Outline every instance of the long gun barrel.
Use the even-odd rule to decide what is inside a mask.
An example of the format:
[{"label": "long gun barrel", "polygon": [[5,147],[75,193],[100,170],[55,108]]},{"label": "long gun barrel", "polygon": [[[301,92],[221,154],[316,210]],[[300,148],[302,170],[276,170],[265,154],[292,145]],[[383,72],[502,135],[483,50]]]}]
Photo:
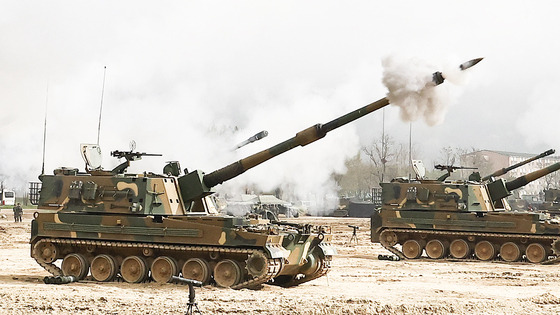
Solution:
[{"label": "long gun barrel", "polygon": [[500,169],[493,173],[489,175],[482,178],[481,180],[484,181],[488,180],[492,177],[497,177],[505,174],[510,171],[533,161],[544,157],[555,153],[555,149],[550,149],[538,155],[518,163],[508,167]]},{"label": "long gun barrel", "polygon": [[317,124],[299,132],[293,137],[281,143],[233,163],[225,167],[203,176],[203,180],[205,185],[209,188],[213,187],[237,176],[243,173],[247,170],[256,166],[270,159],[294,148],[300,146],[305,146],[324,137],[329,132],[337,128],[347,124],[372,112],[387,106],[389,102],[387,98],[383,98],[379,100],[347,114],[333,120],[325,124]]},{"label": "long gun barrel", "polygon": [[506,183],[506,188],[510,191],[517,189],[526,185],[529,183],[547,175],[560,169],[560,161],[547,167],[519,177],[513,180]]},{"label": "long gun barrel", "polygon": [[[389,101],[386,97],[344,115],[324,124],[317,124],[299,132],[294,137],[262,151],[247,157],[215,171],[205,174],[201,171],[197,170],[178,178],[183,200],[188,201],[192,201],[210,194],[210,188],[229,180],[262,163],[285,152],[300,146],[305,146],[322,138],[329,132],[356,120],[366,115],[389,105]],[[434,86],[438,85],[444,82],[445,78],[439,71],[433,74],[432,82]],[[477,58],[462,64],[459,68],[463,70],[467,69],[479,62],[483,58]]]},{"label": "long gun barrel", "polygon": [[488,184],[488,189],[492,200],[495,201],[502,199],[510,195],[513,190],[520,188],[538,179],[556,171],[560,169],[560,161],[547,167],[533,172],[519,177],[511,181],[507,182],[503,179],[499,179],[495,181]]}]

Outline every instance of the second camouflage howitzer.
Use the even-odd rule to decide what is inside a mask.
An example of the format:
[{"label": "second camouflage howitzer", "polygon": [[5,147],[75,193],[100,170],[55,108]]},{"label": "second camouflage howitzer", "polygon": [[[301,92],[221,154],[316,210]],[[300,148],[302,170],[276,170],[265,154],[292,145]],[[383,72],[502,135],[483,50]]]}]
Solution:
[{"label": "second camouflage howitzer", "polygon": [[510,195],[512,191],[521,188],[529,183],[560,169],[560,162],[558,162],[542,169],[533,172],[519,177],[511,181],[506,182],[504,179],[499,179],[495,181],[488,184],[488,188],[492,201],[496,201],[505,198]]},{"label": "second camouflage howitzer", "polygon": [[440,259],[469,260],[474,258],[479,260],[488,261],[499,259],[509,262],[524,260],[533,263],[544,263],[560,262],[560,224],[541,213],[525,211],[510,211],[505,199],[513,190],[521,188],[529,183],[560,169],[560,162],[525,175],[508,182],[502,179],[487,184],[473,181],[444,181],[427,180],[407,181],[397,180],[382,184],[382,205],[380,210],[371,216],[371,242],[378,242],[389,251],[403,259],[417,259],[424,254],[431,259]]},{"label": "second camouflage howitzer", "polygon": [[555,153],[555,149],[550,149],[538,155],[508,167],[498,170],[493,173],[482,178],[481,181],[485,181],[491,179],[489,178],[501,176],[514,169],[536,160],[547,156]]}]

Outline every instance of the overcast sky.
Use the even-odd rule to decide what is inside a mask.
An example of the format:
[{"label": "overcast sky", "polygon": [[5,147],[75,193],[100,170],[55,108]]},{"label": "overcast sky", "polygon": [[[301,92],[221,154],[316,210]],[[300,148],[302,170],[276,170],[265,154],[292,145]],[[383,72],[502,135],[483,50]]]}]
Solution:
[{"label": "overcast sky", "polygon": [[[162,158],[145,158],[132,170],[160,172],[164,161],[179,160],[183,168],[211,171],[284,140],[315,123],[323,123],[385,96],[382,61],[390,55],[424,60],[436,70],[479,57],[486,58],[470,71],[468,80],[454,91],[442,123],[432,127],[421,120],[412,123],[412,140],[426,166],[435,163],[443,146],[537,153],[549,148],[560,149],[557,128],[559,112],[560,28],[557,2],[497,1],[157,1],[0,1],[0,178],[9,187],[23,187],[41,172],[43,124],[47,112],[46,172],[60,166],[83,167],[78,144],[96,142],[104,69],[107,65],[100,139],[106,169],[118,164],[108,153],[114,149],[127,150],[131,139],[136,141],[138,151],[164,154]],[[343,162],[381,134],[381,111],[330,133],[326,138],[305,148],[298,148],[243,175],[237,182],[258,181],[268,190],[280,183],[295,183],[295,188],[324,186],[331,171],[344,171]],[[385,109],[386,132],[399,142],[408,143],[409,123],[401,120],[397,106]],[[262,129],[270,132],[268,137],[233,153],[231,147]]]}]

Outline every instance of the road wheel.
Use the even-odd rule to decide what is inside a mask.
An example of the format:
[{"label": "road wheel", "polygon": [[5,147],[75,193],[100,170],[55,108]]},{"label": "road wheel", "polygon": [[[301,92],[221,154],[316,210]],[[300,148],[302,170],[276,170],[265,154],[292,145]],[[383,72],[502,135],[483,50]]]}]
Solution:
[{"label": "road wheel", "polygon": [[516,244],[513,242],[505,242],[500,248],[500,254],[501,258],[505,261],[510,262],[518,261],[521,257],[522,253],[520,247]]},{"label": "road wheel", "polygon": [[221,287],[231,287],[239,283],[241,279],[242,275],[241,268],[237,262],[229,259],[224,259],[217,264],[214,268],[214,279],[217,285]]},{"label": "road wheel", "polygon": [[117,265],[114,258],[109,255],[102,254],[97,256],[93,259],[91,265],[91,274],[93,278],[97,281],[104,282],[113,280],[117,273]]},{"label": "road wheel", "polygon": [[412,239],[404,242],[402,246],[402,251],[405,257],[409,259],[415,259],[420,257],[422,253],[423,249],[423,247],[421,243],[417,240]]},{"label": "road wheel", "polygon": [[35,256],[40,260],[46,263],[51,263],[56,260],[58,251],[57,247],[52,243],[50,242],[39,242],[35,247]]},{"label": "road wheel", "polygon": [[191,258],[185,262],[182,268],[182,278],[189,279],[199,281],[206,285],[209,282],[211,274],[210,267],[208,263],[205,259],[199,258]]},{"label": "road wheel", "polygon": [[463,259],[468,258],[471,254],[471,245],[466,241],[462,239],[456,239],[451,242],[450,247],[450,253],[453,258],[459,259]]},{"label": "road wheel", "polygon": [[398,238],[396,233],[392,231],[384,231],[380,234],[380,238],[382,242],[387,244],[389,246],[393,246],[397,244],[398,242]]},{"label": "road wheel", "polygon": [[475,256],[479,259],[484,261],[488,261],[494,259],[496,256],[497,252],[495,246],[490,242],[485,240],[478,242],[475,246]]},{"label": "road wheel", "polygon": [[75,253],[71,254],[68,254],[64,259],[61,266],[62,271],[65,276],[73,276],[80,280],[84,278],[88,274],[89,268],[89,264],[86,258],[82,254]]},{"label": "road wheel", "polygon": [[122,277],[126,282],[133,283],[139,283],[147,279],[148,271],[148,267],[146,262],[144,258],[137,256],[129,256],[123,260],[121,265],[120,272]]},{"label": "road wheel", "polygon": [[447,250],[446,245],[444,242],[437,239],[434,239],[429,241],[426,245],[425,250],[428,257],[434,259],[439,259],[443,258],[446,254]]},{"label": "road wheel", "polygon": [[533,263],[539,263],[545,260],[546,256],[546,251],[544,247],[544,246],[539,243],[533,243],[529,245],[528,245],[526,249],[526,253],[527,260]]},{"label": "road wheel", "polygon": [[151,275],[153,279],[157,282],[162,283],[166,283],[171,282],[172,276],[178,276],[178,267],[176,262],[173,258],[165,256],[157,257],[153,262],[151,266]]}]

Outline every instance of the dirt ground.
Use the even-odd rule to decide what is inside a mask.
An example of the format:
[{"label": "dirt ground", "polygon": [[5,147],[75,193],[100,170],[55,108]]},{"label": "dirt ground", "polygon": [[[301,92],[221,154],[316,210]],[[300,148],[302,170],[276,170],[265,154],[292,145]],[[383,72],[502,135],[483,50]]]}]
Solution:
[{"label": "dirt ground", "polygon": [[[334,244],[338,251],[331,272],[326,276],[293,288],[282,288],[266,284],[262,290],[236,290],[207,287],[196,289],[196,301],[203,314],[456,314],[521,314],[547,314],[560,313],[560,265],[507,264],[498,262],[444,262],[424,260],[410,261],[386,261],[377,259],[378,254],[390,254],[378,244],[369,242],[369,219],[347,218],[318,218],[302,217],[295,221],[331,225],[335,234]],[[14,223],[11,210],[2,209],[1,214],[7,214],[7,218],[0,218],[0,314],[185,314],[188,300],[188,286],[152,283],[130,284],[121,282],[101,283],[86,281],[62,285],[47,285],[42,282],[43,277],[49,275],[29,255],[29,239],[32,210],[26,210],[23,223]],[[347,225],[358,225],[358,244],[348,244],[353,231]]]}]

